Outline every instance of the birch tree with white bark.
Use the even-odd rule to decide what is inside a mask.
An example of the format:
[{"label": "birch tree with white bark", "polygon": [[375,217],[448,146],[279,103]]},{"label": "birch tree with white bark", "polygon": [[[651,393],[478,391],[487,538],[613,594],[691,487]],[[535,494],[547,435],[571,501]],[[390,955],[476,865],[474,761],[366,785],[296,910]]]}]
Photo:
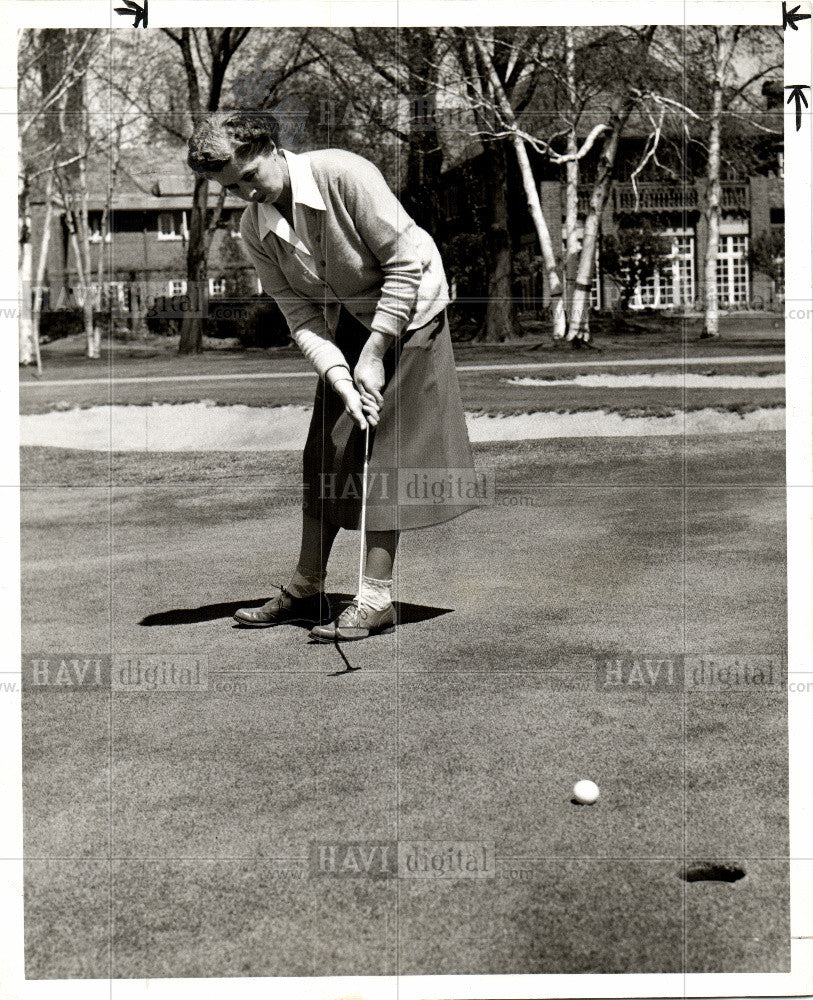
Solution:
[{"label": "birch tree with white bark", "polygon": [[[21,32],[18,60],[18,89],[20,108],[18,132],[19,286],[20,315],[19,330],[19,360],[21,365],[35,364],[40,371],[39,320],[42,302],[42,288],[50,239],[50,228],[58,188],[64,207],[68,204],[67,191],[75,191],[70,179],[78,176],[80,189],[84,174],[80,168],[89,153],[88,144],[78,141],[79,135],[87,138],[83,115],[85,84],[99,54],[98,34],[80,29],[65,30],[41,29]],[[32,219],[32,195],[43,190],[45,216],[38,261],[34,267]],[[78,239],[73,246],[82,285],[82,266],[87,256],[87,242],[83,251]],[[86,323],[89,355],[93,356],[95,341],[91,312],[90,324]],[[75,217],[71,214],[71,224],[77,229]]]},{"label": "birch tree with white bark", "polygon": [[[611,94],[604,121],[595,124],[580,146],[577,141],[575,124],[568,129],[569,139],[565,153],[558,151],[555,145],[558,135],[539,135],[539,128],[525,129],[493,67],[493,44],[486,29],[467,29],[468,42],[484,70],[485,85],[477,96],[481,104],[495,115],[502,131],[495,133],[509,138],[516,155],[528,208],[539,243],[546,273],[551,304],[554,339],[565,340],[575,347],[589,344],[589,325],[590,293],[600,220],[609,196],[614,167],[621,137],[640,99],[638,95],[647,70],[648,56],[656,26],[652,25],[619,34],[614,76],[604,80],[604,89]],[[528,153],[529,146],[557,165],[576,163],[588,155],[598,141],[599,153],[573,281],[572,297],[566,310],[565,288]],[[568,176],[568,211],[566,238],[574,259],[576,245],[573,200],[578,198],[578,172],[571,169]],[[565,36],[567,81],[570,96],[574,98],[576,50],[573,32]],[[550,63],[535,66],[534,73],[550,68]]]},{"label": "birch tree with white bark", "polygon": [[[703,330],[701,337],[719,338],[720,299],[717,266],[721,231],[723,179],[726,168],[739,175],[747,175],[754,167],[754,138],[760,135],[778,140],[782,137],[782,118],[766,112],[759,85],[767,79],[783,72],[783,41],[780,29],[762,25],[715,25],[665,29],[659,33],[656,55],[660,62],[682,76],[682,93],[669,92],[650,85],[637,93],[645,106],[658,111],[661,123],[665,112],[672,118],[671,134],[682,134],[682,142],[672,142],[672,149],[680,154],[693,149],[701,149],[704,161],[704,188],[702,206],[707,235],[702,251]],[[662,130],[654,134],[649,153],[655,153]]]}]

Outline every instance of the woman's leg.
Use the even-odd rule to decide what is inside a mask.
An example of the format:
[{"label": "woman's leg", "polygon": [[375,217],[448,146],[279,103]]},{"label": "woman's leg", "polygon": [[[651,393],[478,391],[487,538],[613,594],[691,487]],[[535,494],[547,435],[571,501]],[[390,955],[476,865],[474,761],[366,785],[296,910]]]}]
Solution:
[{"label": "woman's leg", "polygon": [[359,602],[376,611],[385,611],[392,604],[392,571],[400,535],[399,531],[368,531],[366,538],[366,560],[361,592],[358,596]]},{"label": "woman's leg", "polygon": [[253,606],[238,609],[233,616],[243,626],[265,627],[295,621],[309,620],[317,623],[329,621],[330,613],[329,604],[324,592],[325,567],[339,528],[303,513],[302,538],[299,562],[290,582],[279,595],[272,598],[259,608]]},{"label": "woman's leg", "polygon": [[366,538],[367,549],[365,571],[367,576],[377,580],[391,580],[394,562],[400,535],[400,531],[368,531]]},{"label": "woman's leg", "polygon": [[329,556],[339,528],[329,522],[321,520],[303,512],[301,545],[298,563],[288,590],[295,596],[304,597],[322,590]]}]

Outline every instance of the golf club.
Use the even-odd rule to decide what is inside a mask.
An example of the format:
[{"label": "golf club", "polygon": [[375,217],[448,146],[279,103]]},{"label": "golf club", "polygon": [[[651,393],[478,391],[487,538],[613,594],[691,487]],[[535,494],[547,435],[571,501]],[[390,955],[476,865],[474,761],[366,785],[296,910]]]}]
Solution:
[{"label": "golf club", "polygon": [[364,570],[365,552],[366,528],[367,489],[368,481],[369,451],[369,435],[370,429],[368,423],[365,430],[365,438],[363,472],[362,481],[362,501],[360,527],[360,549],[359,564],[358,585],[357,594],[361,595]]}]

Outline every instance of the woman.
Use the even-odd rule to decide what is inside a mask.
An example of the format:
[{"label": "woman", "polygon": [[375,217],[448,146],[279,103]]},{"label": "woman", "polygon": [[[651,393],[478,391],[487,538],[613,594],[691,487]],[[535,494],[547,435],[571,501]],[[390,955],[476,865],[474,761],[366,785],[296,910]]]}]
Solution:
[{"label": "woman", "polygon": [[[347,151],[330,149],[298,154],[277,148],[277,121],[261,112],[217,112],[200,121],[189,143],[188,166],[250,203],[241,218],[240,234],[266,294],[274,298],[286,318],[292,337],[320,376],[303,461],[304,498],[300,560],[287,587],[261,608],[238,610],[234,617],[242,625],[265,626],[302,620],[315,623],[310,637],[323,641],[360,639],[393,629],[392,572],[400,531],[439,524],[476,506],[476,483],[445,313],[448,291],[440,255],[430,236],[414,224],[372,163]],[[359,529],[362,473],[367,425],[370,429],[369,478],[365,569],[361,589],[350,605],[332,622],[324,588],[327,560],[339,528]]]}]

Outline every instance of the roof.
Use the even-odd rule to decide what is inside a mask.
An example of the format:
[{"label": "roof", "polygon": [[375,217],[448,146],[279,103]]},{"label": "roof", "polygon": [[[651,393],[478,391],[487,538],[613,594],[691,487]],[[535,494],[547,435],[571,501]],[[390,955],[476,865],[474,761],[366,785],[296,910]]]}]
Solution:
[{"label": "roof", "polygon": [[[185,164],[185,149],[145,147],[130,147],[122,152],[114,182],[111,206],[113,210],[142,210],[158,211],[191,208],[196,175]],[[91,210],[102,208],[107,203],[112,164],[107,154],[89,158],[87,169],[88,203]],[[219,185],[211,184],[207,203],[212,207],[216,206],[220,193]],[[224,208],[241,208],[244,202],[227,192]],[[32,201],[42,203],[44,194],[41,184]]]}]

